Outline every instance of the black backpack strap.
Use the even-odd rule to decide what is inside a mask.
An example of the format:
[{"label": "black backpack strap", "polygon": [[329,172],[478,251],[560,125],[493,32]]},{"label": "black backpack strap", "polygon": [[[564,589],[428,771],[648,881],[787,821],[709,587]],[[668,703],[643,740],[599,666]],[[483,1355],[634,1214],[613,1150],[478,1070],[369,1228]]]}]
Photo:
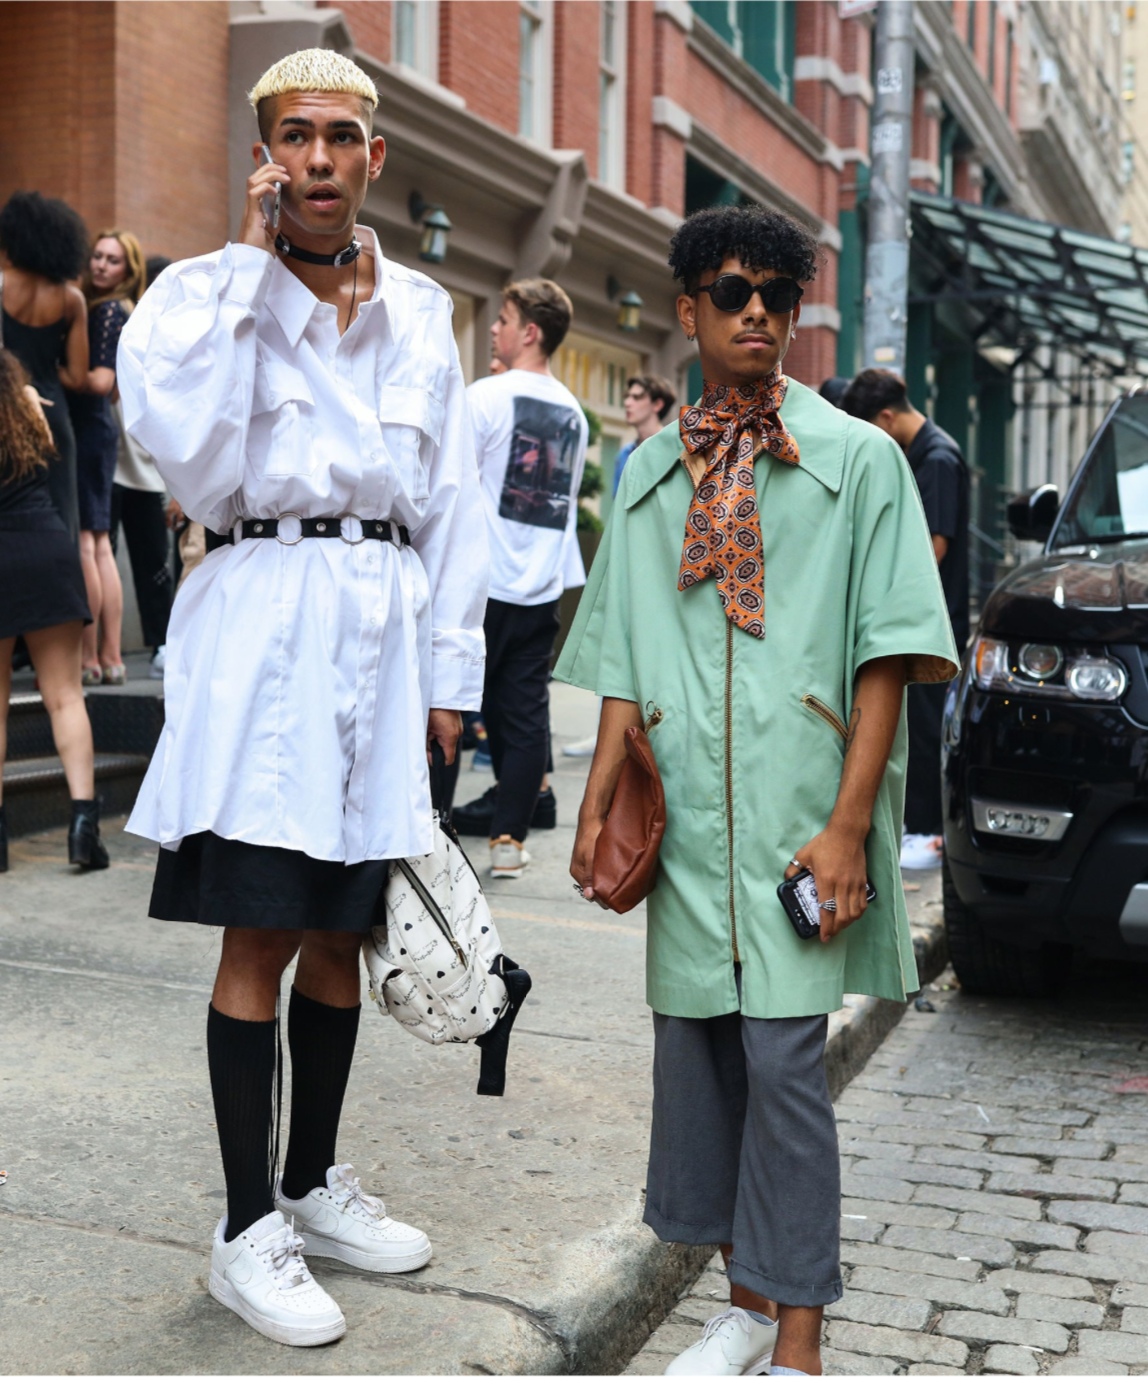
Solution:
[{"label": "black backpack strap", "polygon": [[508,1004],[495,1027],[474,1041],[482,1050],[477,1094],[500,1097],[504,1094],[510,1034],[516,1017],[532,985],[530,975],[502,953],[495,963],[491,973],[501,976],[506,986],[508,997]]}]

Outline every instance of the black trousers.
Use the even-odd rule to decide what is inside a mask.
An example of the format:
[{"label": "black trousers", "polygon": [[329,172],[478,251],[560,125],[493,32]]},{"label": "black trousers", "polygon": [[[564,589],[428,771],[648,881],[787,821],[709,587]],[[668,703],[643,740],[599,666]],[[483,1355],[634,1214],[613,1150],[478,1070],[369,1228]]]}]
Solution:
[{"label": "black trousers", "polygon": [[942,720],[947,684],[911,684],[907,696],[908,756],[906,779],[905,826],[910,834],[939,835],[942,831],[941,766],[940,760]]},{"label": "black trousers", "polygon": [[121,521],[126,537],[144,642],[154,649],[165,644],[174,587],[170,557],[170,538],[165,516],[165,494],[157,492],[138,490],[113,484],[110,538],[115,549]]},{"label": "black trousers", "polygon": [[492,838],[508,834],[519,842],[525,839],[550,755],[549,706],[550,660],[559,623],[558,600],[532,606],[521,606],[490,599],[485,616],[486,662],[482,716],[489,738],[493,769],[500,786],[491,826]]}]

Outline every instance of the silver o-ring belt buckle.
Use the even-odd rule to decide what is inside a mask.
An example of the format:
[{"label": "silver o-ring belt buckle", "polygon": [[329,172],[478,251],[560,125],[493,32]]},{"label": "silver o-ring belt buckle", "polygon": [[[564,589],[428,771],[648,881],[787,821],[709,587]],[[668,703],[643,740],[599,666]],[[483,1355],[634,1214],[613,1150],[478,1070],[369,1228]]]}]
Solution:
[{"label": "silver o-ring belt buckle", "polygon": [[[340,523],[340,539],[345,543],[352,546],[356,546],[364,542],[366,538],[365,533],[364,524],[361,518],[357,518],[354,513],[342,513],[337,519]],[[356,519],[360,521],[360,537],[356,540],[352,540],[342,533],[342,522],[347,519]]]},{"label": "silver o-ring belt buckle", "polygon": [[[277,521],[275,539],[286,546],[292,546],[301,542],[303,538],[303,531],[302,526],[303,518],[301,514],[293,511],[289,511],[279,514]],[[292,516],[299,520],[300,524],[300,531],[298,536],[293,540],[286,540],[280,533],[283,518]]]}]

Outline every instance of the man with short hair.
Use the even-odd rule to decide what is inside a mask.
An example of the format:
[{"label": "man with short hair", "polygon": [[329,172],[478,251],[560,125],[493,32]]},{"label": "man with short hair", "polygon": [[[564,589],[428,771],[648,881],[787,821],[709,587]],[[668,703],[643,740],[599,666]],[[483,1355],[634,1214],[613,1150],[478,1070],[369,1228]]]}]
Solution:
[{"label": "man with short hair", "polygon": [[587,421],[578,400],[552,373],[549,360],[568,332],[573,310],[566,292],[553,281],[535,279],[513,282],[503,289],[500,311],[491,331],[493,352],[506,371],[473,383],[467,391],[491,551],[491,583],[485,621],[487,656],[482,708],[497,785],[470,808],[455,811],[467,833],[488,808],[492,878],[519,879],[531,860],[524,845],[550,756],[549,705],[550,660],[559,623],[558,606],[563,589],[584,581],[576,537],[577,505],[588,435]]},{"label": "man with short hair", "polygon": [[627,423],[636,429],[636,439],[621,448],[616,456],[612,491],[616,494],[623,470],[629,457],[638,446],[658,432],[666,422],[676,402],[675,394],[668,380],[658,375],[640,375],[628,379],[624,408]]},{"label": "man with short hair", "polygon": [[[462,711],[480,704],[487,556],[476,470],[448,293],[426,277],[385,258],[375,233],[355,220],[384,163],[385,141],[371,130],[378,93],[364,71],[334,51],[310,48],[275,63],[251,92],[260,138],[274,160],[249,176],[239,235],[223,249],[171,266],[147,292],[122,333],[117,370],[127,430],[152,456],[176,501],[208,534],[209,551],[175,599],[167,638],[165,726],[128,828],[161,844],[149,913],[154,917],[223,927],[222,951],[207,1021],[208,1062],[228,1203],[214,1234],[209,1292],[262,1334],[287,1345],[323,1345],[346,1332],[342,1310],[309,1273],[306,1255],[331,1257],[375,1273],[419,1269],[432,1254],[424,1231],[393,1220],[336,1153],[337,1131],[360,1018],[360,943],[386,916],[383,894],[392,859],[430,853],[434,835],[426,755],[432,742],[453,757]],[[283,970],[298,956],[286,1021],[292,1071],[290,1128],[282,1177],[276,1177],[277,1004]]]},{"label": "man with short hair", "polygon": [[[841,1297],[839,1148],[823,1062],[828,1016],[850,991],[903,1000],[918,983],[895,846],[900,827],[903,735],[900,725],[905,680],[948,680],[957,668],[935,563],[909,471],[895,446],[781,373],[798,322],[803,287],[817,273],[818,246],[807,228],[759,206],[701,210],[683,222],[670,245],[680,325],[698,347],[705,387],[699,400],[635,452],[628,464],[555,677],[604,696],[598,744],[581,808],[571,867],[577,888],[594,899],[594,852],[626,758],[625,732],[651,716],[650,740],[664,785],[666,820],[656,885],[647,901],[647,1000],[654,1010],[654,1102],[645,1219],[664,1241],[722,1246],[732,1301],[666,1372],[686,1374],[818,1374],[822,1308]],[[819,936],[803,942],[778,899],[777,886],[807,868],[817,885],[810,912],[820,917]]]},{"label": "man with short hair", "polygon": [[[910,403],[904,379],[891,371],[873,368],[858,373],[840,402],[848,413],[880,427],[900,445],[912,470],[922,500],[958,649],[963,652],[970,633],[969,590],[969,474],[956,440]],[[919,684],[911,686],[908,697],[909,752],[906,782],[905,827],[900,863],[904,869],[934,869],[942,864],[941,731],[946,693],[944,685]]]}]

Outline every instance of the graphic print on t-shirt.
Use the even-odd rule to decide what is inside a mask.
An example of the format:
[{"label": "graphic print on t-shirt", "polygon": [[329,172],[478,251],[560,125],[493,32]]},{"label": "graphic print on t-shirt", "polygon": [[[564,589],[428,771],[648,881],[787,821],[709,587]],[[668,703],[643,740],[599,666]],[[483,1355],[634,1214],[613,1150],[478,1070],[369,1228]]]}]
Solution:
[{"label": "graphic print on t-shirt", "polygon": [[573,472],[577,461],[580,436],[579,418],[571,408],[522,395],[514,397],[514,423],[511,435],[506,473],[500,497],[499,515],[505,519],[535,526],[562,530],[567,526],[570,508]]}]

